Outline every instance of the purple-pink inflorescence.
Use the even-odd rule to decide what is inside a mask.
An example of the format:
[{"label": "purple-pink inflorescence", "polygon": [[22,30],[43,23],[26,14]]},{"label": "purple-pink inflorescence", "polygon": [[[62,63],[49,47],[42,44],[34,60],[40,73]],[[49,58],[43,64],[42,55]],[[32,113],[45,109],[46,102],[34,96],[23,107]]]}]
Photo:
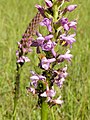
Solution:
[{"label": "purple-pink inflorescence", "polygon": [[[77,24],[76,20],[73,20],[69,22],[68,18],[65,17],[65,14],[69,14],[68,13],[73,11],[77,6],[78,5],[70,5],[65,8],[62,9],[63,2],[69,2],[69,0],[64,0],[66,1],[60,0],[45,0],[46,7],[45,8],[39,5],[36,5],[36,7],[41,14],[42,14],[43,18],[42,22],[40,22],[40,26],[43,26],[47,28],[47,35],[42,35],[41,33],[37,32],[36,33],[37,38],[34,41],[32,38],[31,42],[28,43],[24,40],[22,40],[22,43],[18,43],[18,45],[21,50],[22,51],[17,51],[17,54],[18,58],[17,62],[26,62],[30,60],[26,57],[22,56],[20,56],[20,52],[23,51],[23,52],[30,51],[32,51],[28,49],[28,44],[32,47],[36,47],[36,55],[37,53],[39,57],[39,61],[38,65],[41,70],[42,70],[42,74],[40,75],[36,73],[33,71],[31,71],[30,84],[29,88],[28,86],[27,88],[28,92],[30,92],[34,94],[37,94],[39,99],[39,104],[42,104],[43,99],[44,100],[51,106],[55,104],[57,104],[61,105],[63,102],[63,100],[61,100],[61,96],[60,94],[58,98],[56,98],[56,94],[55,87],[54,89],[55,84],[61,89],[66,78],[68,74],[67,71],[67,67],[66,63],[68,62],[70,63],[72,59],[73,55],[70,52],[71,47],[72,49],[72,44],[76,41],[74,37],[75,37],[76,33],[75,34]],[[62,66],[64,67],[57,68],[56,65],[60,66],[62,63],[63,62],[66,64]],[[57,11],[54,10],[56,9],[53,9],[57,7]],[[59,50],[59,46],[61,49],[63,50]],[[74,33],[72,33],[73,29],[74,31]],[[63,49],[64,47],[64,51]],[[65,51],[66,49],[66,53]]]},{"label": "purple-pink inflorescence", "polygon": [[[32,49],[30,47],[32,42],[32,38],[30,38],[28,39],[23,37],[19,43],[18,41],[18,50],[16,51],[17,63],[17,64],[22,66],[25,62],[29,62],[31,60],[27,57],[26,56],[27,53],[32,51]],[[25,35],[26,34],[22,35],[25,36]]]}]

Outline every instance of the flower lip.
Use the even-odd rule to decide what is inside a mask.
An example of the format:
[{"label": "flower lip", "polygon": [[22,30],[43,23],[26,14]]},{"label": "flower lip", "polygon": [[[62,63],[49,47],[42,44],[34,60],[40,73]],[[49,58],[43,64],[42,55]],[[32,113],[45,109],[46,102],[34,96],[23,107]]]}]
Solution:
[{"label": "flower lip", "polygon": [[68,19],[63,17],[63,18],[60,19],[56,24],[62,23],[60,24],[63,26],[64,30],[68,31],[70,28],[74,28],[72,29],[76,30],[76,26],[77,22],[75,20],[70,22],[69,23]]},{"label": "flower lip", "polygon": [[28,57],[22,56],[18,58],[17,63],[20,63],[29,62],[30,60]]},{"label": "flower lip", "polygon": [[41,94],[41,97],[51,97],[51,98],[55,96],[56,92],[52,89],[50,90],[48,90]]},{"label": "flower lip", "polygon": [[63,102],[63,100],[60,100],[61,96],[57,98],[58,99],[52,100],[50,101],[53,102],[53,103],[61,105]]},{"label": "flower lip", "polygon": [[60,55],[57,60],[59,61],[57,62],[63,62],[64,60],[68,60],[66,61],[70,62],[72,57],[74,56],[70,54],[70,50],[66,50],[68,51],[63,55]]},{"label": "flower lip", "polygon": [[42,50],[47,51],[51,51],[54,47],[55,46],[54,43],[50,40],[47,42],[42,44],[41,46]]},{"label": "flower lip", "polygon": [[49,32],[52,32],[52,28],[51,24],[52,22],[52,18],[48,19],[49,18],[45,18],[41,21],[43,22],[40,22],[41,27],[42,26],[46,26]]},{"label": "flower lip", "polygon": [[51,98],[55,96],[56,92],[53,88],[49,89],[49,87],[47,83],[46,84],[46,91],[40,95],[42,96],[40,97],[50,97]]},{"label": "flower lip", "polygon": [[53,36],[54,35],[50,34],[46,36],[45,35],[45,40],[49,40],[53,38]]},{"label": "flower lip", "polygon": [[71,46],[73,42],[75,42],[76,41],[74,37],[75,37],[76,34],[75,33],[73,34],[65,36],[67,35],[65,34],[60,35],[61,42],[64,41],[66,42],[66,45],[70,45]]},{"label": "flower lip", "polygon": [[35,94],[36,93],[35,89],[31,87],[29,89],[27,86],[27,91],[32,93]]},{"label": "flower lip", "polygon": [[38,82],[39,81],[45,81],[46,79],[46,77],[45,76],[36,74],[32,71],[31,72],[32,76],[30,77],[31,83],[30,82],[31,86],[35,86],[33,87],[37,88]]},{"label": "flower lip", "polygon": [[57,60],[54,58],[48,59],[45,57],[44,56],[41,60],[41,67],[46,70],[48,70],[50,66],[50,63],[55,62]]}]

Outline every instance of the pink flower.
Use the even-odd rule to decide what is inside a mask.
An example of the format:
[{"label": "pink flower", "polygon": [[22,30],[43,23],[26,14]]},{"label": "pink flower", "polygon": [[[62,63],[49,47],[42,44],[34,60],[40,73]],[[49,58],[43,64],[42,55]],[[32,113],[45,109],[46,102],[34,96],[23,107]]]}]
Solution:
[{"label": "pink flower", "polygon": [[65,78],[63,77],[59,80],[60,79],[55,80],[56,85],[60,88],[62,87],[63,83],[65,80]]},{"label": "pink flower", "polygon": [[35,6],[41,14],[42,16],[46,16],[44,14],[44,8],[41,6],[37,4],[36,6],[35,4]]},{"label": "pink flower", "polygon": [[37,38],[37,41],[38,45],[42,45],[44,43],[45,39],[43,36],[41,36]]},{"label": "pink flower", "polygon": [[43,69],[48,70],[50,66],[50,63],[55,62],[57,60],[54,58],[48,59],[45,57],[44,56],[41,60],[41,65]]},{"label": "pink flower", "polygon": [[29,87],[31,88],[27,88],[27,91],[33,93],[31,94],[35,94],[36,90],[35,92],[35,88]]},{"label": "pink flower", "polygon": [[44,18],[42,22],[40,22],[41,27],[42,26],[46,26],[49,32],[52,32],[52,26],[51,28],[52,19]]},{"label": "pink flower", "polygon": [[71,12],[78,6],[76,5],[70,5],[67,7],[67,11]]},{"label": "pink flower", "polygon": [[63,17],[64,18],[62,18],[57,22],[59,23],[60,22],[64,29],[64,30],[68,31],[70,28],[74,28],[72,29],[76,30],[76,26],[77,22],[75,21],[68,22],[68,19]]},{"label": "pink flower", "polygon": [[43,97],[50,97],[51,98],[55,96],[56,92],[52,89],[50,90],[48,90],[41,94],[40,96]]},{"label": "pink flower", "polygon": [[49,8],[52,7],[53,4],[52,3],[50,0],[45,0],[45,2],[48,8],[49,6]]},{"label": "pink flower", "polygon": [[60,80],[62,78],[66,78],[68,74],[66,71],[67,71],[67,64],[65,67],[61,69],[56,71],[56,70],[53,72],[57,74],[58,78],[55,80]]},{"label": "pink flower", "polygon": [[46,36],[45,35],[45,40],[47,40],[47,41],[53,38],[53,36],[54,35],[50,34]]},{"label": "pink flower", "polygon": [[17,60],[17,63],[20,63],[29,62],[30,60],[28,57],[22,56]]},{"label": "pink flower", "polygon": [[46,77],[41,75],[38,75],[33,72],[31,72],[32,76],[30,78],[31,82],[31,86],[34,86],[36,89],[38,81],[40,80],[45,81],[46,79]]},{"label": "pink flower", "polygon": [[67,68],[67,66],[65,66],[65,67],[61,69],[56,71],[57,70],[54,71],[56,78],[55,76],[54,80],[58,87],[59,86],[61,88],[63,84],[63,81],[64,83],[66,76],[67,78],[68,73],[66,72]]},{"label": "pink flower", "polygon": [[51,98],[55,96],[56,92],[55,93],[54,89],[49,89],[49,87],[47,83],[46,84],[46,91],[39,96],[43,97],[47,97]]},{"label": "pink flower", "polygon": [[76,29],[77,22],[76,21],[72,21],[68,23],[68,25],[69,27],[74,29],[75,31]]},{"label": "pink flower", "polygon": [[58,62],[64,62],[62,61],[67,60],[68,62],[72,60],[70,59],[73,57],[70,53],[70,50],[68,50],[64,55],[60,55],[58,58]]},{"label": "pink flower", "polygon": [[63,35],[60,35],[61,42],[65,41],[66,43],[65,42],[66,47],[68,45],[70,45],[72,48],[71,44],[72,46],[72,43],[76,41],[74,38],[76,34],[67,35],[66,37],[66,34],[61,34]]},{"label": "pink flower", "polygon": [[68,19],[63,17],[63,18],[60,19],[60,22],[64,29],[67,31],[69,30],[68,21]]},{"label": "pink flower", "polygon": [[54,100],[51,100],[52,103],[61,105],[63,102],[63,100],[60,100],[61,96],[56,99]]},{"label": "pink flower", "polygon": [[57,55],[53,47],[51,50],[53,56],[56,57]]},{"label": "pink flower", "polygon": [[46,51],[50,51],[54,48],[55,44],[55,43],[50,40],[46,42],[41,45],[42,50]]},{"label": "pink flower", "polygon": [[40,33],[37,33],[38,39],[37,37],[36,41],[32,41],[32,46],[38,47],[39,46],[43,46],[44,44],[45,43],[49,41],[49,40],[53,38],[53,35],[51,34],[48,35],[43,37]]},{"label": "pink flower", "polygon": [[22,48],[22,45],[19,41],[18,43],[18,47],[21,48]]}]

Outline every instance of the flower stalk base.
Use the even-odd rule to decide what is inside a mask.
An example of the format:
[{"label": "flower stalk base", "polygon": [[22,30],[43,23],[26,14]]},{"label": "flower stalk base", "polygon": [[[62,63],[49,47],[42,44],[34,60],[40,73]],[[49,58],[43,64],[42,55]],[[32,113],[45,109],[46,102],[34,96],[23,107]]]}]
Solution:
[{"label": "flower stalk base", "polygon": [[41,120],[48,120],[48,114],[49,108],[48,104],[44,101],[43,101],[41,105]]}]

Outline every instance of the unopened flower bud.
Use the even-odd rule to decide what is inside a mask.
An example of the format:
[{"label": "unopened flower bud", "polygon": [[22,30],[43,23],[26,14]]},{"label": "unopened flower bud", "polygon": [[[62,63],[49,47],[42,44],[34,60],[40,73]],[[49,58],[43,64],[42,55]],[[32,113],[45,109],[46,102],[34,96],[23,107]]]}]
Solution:
[{"label": "unopened flower bud", "polygon": [[67,11],[71,12],[78,6],[76,5],[70,5],[67,7]]}]

